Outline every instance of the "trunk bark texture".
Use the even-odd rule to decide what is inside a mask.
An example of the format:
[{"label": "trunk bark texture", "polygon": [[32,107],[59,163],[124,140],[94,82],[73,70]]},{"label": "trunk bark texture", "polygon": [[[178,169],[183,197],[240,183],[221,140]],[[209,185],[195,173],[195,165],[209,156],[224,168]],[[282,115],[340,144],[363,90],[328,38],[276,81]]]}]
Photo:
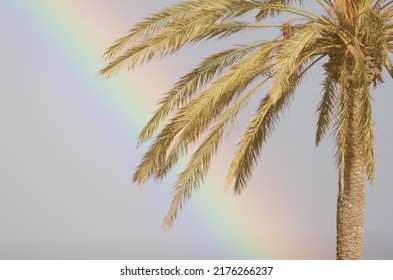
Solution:
[{"label": "trunk bark texture", "polygon": [[360,125],[361,113],[360,106],[363,92],[359,89],[353,89],[350,100],[349,119],[349,130],[350,134],[347,144],[347,153],[344,160],[345,164],[344,169],[340,171],[339,190],[337,202],[337,241],[336,256],[338,260],[349,259],[361,259],[362,255],[362,247],[364,232],[365,187],[366,179],[366,169],[364,155],[364,148],[361,133]]}]

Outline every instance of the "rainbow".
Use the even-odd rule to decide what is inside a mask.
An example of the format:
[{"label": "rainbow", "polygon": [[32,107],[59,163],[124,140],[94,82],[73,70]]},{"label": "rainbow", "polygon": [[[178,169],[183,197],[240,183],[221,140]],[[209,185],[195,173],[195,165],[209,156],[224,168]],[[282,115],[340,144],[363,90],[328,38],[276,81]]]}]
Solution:
[{"label": "rainbow", "polygon": [[[135,147],[138,133],[153,111],[159,94],[163,94],[168,87],[183,73],[178,73],[176,67],[166,69],[156,63],[137,71],[133,74],[122,74],[109,80],[98,78],[96,73],[103,65],[100,55],[114,40],[126,31],[119,28],[132,19],[136,21],[141,19],[140,8],[130,9],[128,18],[117,16],[123,13],[125,2],[121,1],[27,1],[10,1],[4,3],[8,14],[21,19],[27,18],[32,23],[30,27],[41,40],[43,45],[49,44],[66,67],[63,72],[77,80],[80,87],[78,92],[70,93],[66,98],[82,104],[94,104],[102,113],[99,120],[89,117],[92,125],[99,126],[104,122],[108,125],[115,126],[119,137],[125,137],[136,142],[130,143],[130,149]],[[285,196],[280,189],[276,190],[268,178],[275,175],[280,176],[280,170],[273,171],[264,163],[272,163],[272,158],[264,159],[262,165],[269,171],[263,172],[258,169],[247,191],[242,196],[235,196],[230,192],[224,192],[223,186],[229,158],[220,152],[203,187],[186,205],[187,213],[182,212],[171,233],[164,233],[158,230],[157,234],[176,235],[177,229],[191,225],[199,231],[192,234],[204,236],[209,248],[222,258],[235,259],[255,259],[326,258],[313,249],[313,244],[321,240],[308,240],[306,244],[300,243],[302,239],[294,233],[300,228],[308,228],[307,222],[294,215],[290,207],[280,205],[279,200]],[[108,141],[108,150],[118,148]],[[169,205],[170,201],[164,201],[157,199],[157,203]],[[156,78],[153,84],[150,77],[151,71]],[[137,164],[138,159],[136,155],[131,164]],[[140,6],[140,1],[128,1]],[[221,151],[230,147],[222,146]],[[273,172],[270,177],[266,172]],[[161,72],[165,74],[156,75]]]}]

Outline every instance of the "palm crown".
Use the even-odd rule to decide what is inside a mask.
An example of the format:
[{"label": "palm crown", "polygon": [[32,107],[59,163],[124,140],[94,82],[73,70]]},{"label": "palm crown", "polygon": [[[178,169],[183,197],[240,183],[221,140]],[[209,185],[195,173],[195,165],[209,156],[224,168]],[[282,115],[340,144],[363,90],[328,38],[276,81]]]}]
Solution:
[{"label": "palm crown", "polygon": [[[154,58],[172,54],[185,45],[216,37],[221,38],[243,31],[255,29],[278,28],[281,34],[275,38],[236,47],[208,57],[195,69],[180,79],[161,101],[160,106],[143,129],[139,137],[139,144],[153,138],[152,144],[144,156],[133,177],[135,182],[142,184],[150,177],[161,179],[174,165],[197,141],[202,140],[184,170],[180,174],[174,185],[174,195],[171,207],[164,221],[164,228],[170,227],[183,203],[200,184],[207,173],[212,159],[224,135],[230,130],[237,115],[253,95],[259,94],[257,90],[269,81],[271,89],[260,100],[259,105],[241,138],[229,168],[226,185],[233,183],[235,192],[240,193],[245,186],[259,157],[262,146],[279,120],[280,113],[288,106],[295,91],[307,72],[319,61],[323,62],[324,76],[322,98],[317,108],[318,118],[316,132],[317,145],[331,128],[334,132],[336,143],[336,158],[339,175],[339,192],[344,195],[357,180],[364,181],[367,176],[372,183],[374,176],[374,123],[372,117],[372,100],[370,89],[382,81],[381,72],[384,67],[393,76],[393,69],[387,53],[392,52],[393,26],[391,20],[393,15],[392,2],[367,0],[352,1],[346,0],[316,0],[324,12],[321,16],[303,8],[309,1],[271,0],[190,0],[167,8],[138,24],[106,51],[104,56],[108,63],[101,71],[100,75],[109,76],[125,68],[129,70]],[[284,13],[290,14],[292,18],[279,25],[264,24],[267,19]],[[364,179],[353,176],[358,171],[364,174]],[[253,13],[257,15],[251,20],[244,15]]]}]

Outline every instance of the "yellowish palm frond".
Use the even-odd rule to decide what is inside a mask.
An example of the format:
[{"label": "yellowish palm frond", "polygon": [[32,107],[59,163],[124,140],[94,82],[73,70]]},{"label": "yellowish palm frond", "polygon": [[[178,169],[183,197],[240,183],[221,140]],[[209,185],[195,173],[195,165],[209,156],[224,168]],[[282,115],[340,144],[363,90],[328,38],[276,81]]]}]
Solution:
[{"label": "yellowish palm frond", "polygon": [[202,0],[192,0],[183,2],[182,2],[164,9],[160,12],[153,15],[131,28],[126,36],[121,38],[104,53],[104,58],[108,60],[112,60],[124,50],[138,45],[142,42],[149,38],[153,38],[166,30],[170,26],[174,27],[179,20],[186,19],[189,21],[195,20],[208,14],[214,14],[219,17],[225,17],[230,19],[242,16],[257,7],[257,1],[221,0],[216,1]]},{"label": "yellowish palm frond", "polygon": [[257,24],[253,24],[245,22],[227,22],[213,23],[216,19],[214,15],[206,15],[204,16],[192,21],[184,21],[179,28],[175,27],[171,28],[155,37],[147,40],[141,44],[129,50],[109,63],[100,73],[105,76],[109,76],[121,70],[125,67],[129,70],[133,69],[136,66],[146,63],[157,57],[163,58],[162,57],[172,54],[188,44],[203,40],[204,39],[210,39],[216,37],[223,38],[239,32],[258,28],[277,27],[277,26]]},{"label": "yellowish palm frond", "polygon": [[306,1],[298,0],[267,0],[262,2],[259,8],[259,12],[256,17],[256,21],[261,21],[267,18],[270,18],[275,17],[282,14],[282,13],[286,11],[285,8],[294,4],[301,4]]},{"label": "yellowish palm frond", "polygon": [[132,47],[139,44],[139,42],[143,41],[147,38],[151,38],[165,30],[167,25],[172,22],[176,21],[176,18],[184,17],[189,16],[200,6],[197,1],[188,1],[166,8],[159,13],[155,14],[141,22],[136,24],[133,28],[130,29],[127,35],[121,38],[114,43],[103,55],[104,59],[109,60],[113,59],[126,48]]},{"label": "yellowish palm frond", "polygon": [[340,104],[341,104],[340,108],[340,112],[338,115],[338,120],[336,124],[335,130],[336,136],[336,154],[335,152],[337,168],[340,174],[339,181],[340,191],[344,191],[344,172],[346,163],[345,159],[347,154],[347,143],[349,135],[349,127],[348,129],[349,121],[349,115],[348,113],[349,109],[348,100],[349,98],[346,91],[341,91],[340,96],[341,94]]},{"label": "yellowish palm frond", "polygon": [[362,89],[364,89],[362,97],[361,105],[359,109],[362,113],[360,122],[361,126],[362,138],[364,145],[364,156],[367,168],[367,173],[369,181],[373,184],[375,176],[375,150],[374,146],[375,134],[375,124],[373,120],[372,107],[372,98],[370,92],[370,88],[371,87],[367,86]]},{"label": "yellowish palm frond", "polygon": [[[168,127],[175,137],[172,137],[170,146],[166,148],[165,163],[154,174],[157,179],[161,179],[179,158],[179,153],[183,153],[188,150],[188,145],[194,143],[205,129],[206,130],[209,126],[229,104],[238,98],[238,97],[250,84],[261,76],[269,75],[270,70],[273,66],[269,62],[269,57],[265,61],[266,51],[271,51],[275,48],[270,46],[267,50],[261,51],[234,66],[228,74],[220,78],[216,81],[204,92],[180,110],[178,114]],[[179,134],[182,141],[172,145]]]},{"label": "yellowish palm frond", "polygon": [[174,193],[171,206],[164,220],[163,225],[163,229],[169,229],[172,225],[177,216],[179,211],[186,200],[190,198],[193,190],[198,189],[200,184],[207,173],[211,163],[212,158],[216,152],[229,123],[234,121],[238,113],[250,98],[254,95],[258,88],[262,86],[269,79],[265,79],[250,90],[238,100],[225,112],[220,115],[215,125],[210,129],[209,133],[192,156],[185,170],[181,172],[174,186]]},{"label": "yellowish palm frond", "polygon": [[292,87],[289,88],[281,94],[278,100],[273,100],[271,93],[262,99],[255,115],[251,119],[245,131],[238,144],[238,148],[230,165],[226,182],[226,187],[227,189],[234,180],[234,189],[235,193],[239,193],[243,190],[247,183],[248,178],[251,176],[253,168],[259,157],[262,145],[271,134],[278,122],[280,113],[287,107],[295,90],[308,70],[314,65],[318,59],[317,57],[314,61],[305,55],[304,57],[299,59],[303,61],[298,67],[295,73],[287,77],[291,81]]},{"label": "yellowish palm frond", "polygon": [[325,136],[330,127],[332,121],[334,117],[334,113],[335,105],[337,101],[337,84],[332,75],[333,74],[327,73],[324,80],[323,84],[323,90],[324,94],[319,104],[317,109],[318,117],[316,133],[316,145],[318,146],[323,137]]},{"label": "yellowish palm frond", "polygon": [[188,74],[181,78],[179,82],[170,90],[162,100],[159,105],[160,106],[142,130],[139,137],[139,144],[140,144],[151,138],[165,119],[171,114],[187,103],[195,94],[224,71],[233,65],[237,63],[244,57],[253,53],[269,43],[263,42],[257,42],[259,43],[239,47],[216,54],[208,58],[199,66]]},{"label": "yellowish palm frond", "polygon": [[226,187],[227,189],[234,179],[235,183],[234,189],[236,193],[240,193],[242,189],[247,184],[247,179],[251,176],[252,170],[260,154],[262,144],[273,130],[278,120],[279,106],[277,101],[275,106],[269,94],[261,102],[257,111],[253,118],[251,119],[247,128],[238,145],[238,149],[230,165],[226,182]]},{"label": "yellowish palm frond", "polygon": [[[326,17],[320,16],[308,10],[296,7],[291,3],[298,3],[302,4],[304,1],[299,0],[295,1],[289,0],[268,0],[261,3],[259,8],[260,12],[257,14],[256,19],[257,21],[261,21],[268,17],[272,17],[286,13],[298,16],[300,20],[305,20],[322,23],[327,23],[330,21]],[[316,1],[323,6],[321,7],[327,7],[320,2],[321,1]]]},{"label": "yellowish palm frond", "polygon": [[350,136],[350,126],[349,128],[350,120],[350,100],[351,98],[350,93],[350,89],[349,80],[351,75],[347,64],[347,60],[344,56],[343,62],[338,73],[339,77],[338,81],[340,86],[339,101],[337,108],[337,121],[335,125],[336,143],[336,161],[337,167],[339,171],[340,176],[339,180],[340,190],[343,191],[344,189],[344,172],[346,163],[348,148],[348,140]]},{"label": "yellowish palm frond", "polygon": [[313,53],[312,48],[324,29],[316,25],[303,26],[296,35],[288,39],[283,47],[278,51],[276,62],[276,70],[272,78],[272,88],[270,92],[272,102],[275,102],[280,99],[282,94],[288,91],[292,86],[291,81],[287,78],[292,76],[296,71],[299,65],[299,57],[302,57],[303,52],[307,56],[305,59],[310,58],[313,54],[317,55],[320,54],[319,49],[314,52]]},{"label": "yellowish palm frond", "polygon": [[194,0],[175,5],[147,19],[132,29],[128,35],[122,38],[107,50],[104,56],[108,61],[107,66],[102,69],[99,74],[108,77],[126,67],[129,71],[136,66],[147,62],[156,57],[160,57],[171,54],[185,45],[205,39],[221,36],[227,36],[233,33],[248,29],[262,27],[262,25],[234,21],[235,18],[240,17],[257,7],[258,1],[232,0],[227,1],[221,0],[216,1]]},{"label": "yellowish palm frond", "polygon": [[101,70],[100,74],[108,77],[126,67],[128,71],[132,69],[136,66],[148,62],[157,56],[164,56],[173,53],[181,47],[203,36],[210,36],[209,32],[205,32],[209,29],[211,29],[218,17],[214,14],[206,14],[194,19],[179,19],[172,25],[167,26],[165,30],[153,37],[149,37],[142,41],[137,45],[129,49],[109,62],[106,67]]},{"label": "yellowish palm frond", "polygon": [[387,57],[384,63],[384,66],[385,68],[388,72],[393,79],[393,66],[389,58],[390,57]]},{"label": "yellowish palm frond", "polygon": [[[204,91],[179,110],[176,116],[163,129],[149,149],[134,175],[134,182],[142,183],[152,175],[159,177],[163,174],[177,161],[179,152],[185,152],[190,144],[194,142],[199,136],[230,102],[250,84],[256,79],[271,69],[270,58],[271,60],[271,54],[277,47],[274,43],[264,47],[261,51],[253,53],[248,56],[243,58],[240,62],[232,66],[230,70],[226,74],[215,81]],[[181,145],[174,146],[171,151],[167,151],[173,140],[180,132],[182,135]]]}]

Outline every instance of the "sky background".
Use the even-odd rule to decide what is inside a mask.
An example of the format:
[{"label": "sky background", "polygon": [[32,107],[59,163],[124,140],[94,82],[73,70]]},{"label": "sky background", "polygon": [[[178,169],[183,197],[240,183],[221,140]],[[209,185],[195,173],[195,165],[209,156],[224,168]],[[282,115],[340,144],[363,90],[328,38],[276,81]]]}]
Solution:
[{"label": "sky background", "polygon": [[[307,78],[299,89],[290,109],[285,113],[278,128],[263,149],[261,160],[245,192],[240,197],[224,189],[225,175],[239,132],[234,134],[220,150],[204,185],[185,206],[171,230],[165,233],[161,229],[161,223],[171,201],[171,186],[184,161],[161,184],[149,181],[142,191],[132,183],[131,176],[147,146],[136,149],[138,133],[153,112],[159,99],[183,75],[192,69],[205,57],[219,50],[230,48],[237,40],[200,44],[187,48],[176,56],[141,67],[131,73],[122,73],[108,80],[97,77],[97,71],[105,65],[100,55],[131,26],[150,14],[178,1],[171,0],[149,1],[122,0],[0,0],[0,72],[0,259],[335,259],[335,222],[337,179],[333,156],[333,140],[328,138],[316,149],[314,143],[316,117],[315,110],[320,97],[321,70],[317,70]],[[392,187],[393,133],[391,122],[393,118],[391,87],[393,83],[384,73],[386,82],[374,94],[374,111],[377,128],[376,153],[377,168],[375,186],[367,186],[364,259],[393,259],[393,191]],[[242,37],[242,43],[268,37],[269,32],[248,34]],[[252,105],[239,121],[242,125],[253,112]]]}]

